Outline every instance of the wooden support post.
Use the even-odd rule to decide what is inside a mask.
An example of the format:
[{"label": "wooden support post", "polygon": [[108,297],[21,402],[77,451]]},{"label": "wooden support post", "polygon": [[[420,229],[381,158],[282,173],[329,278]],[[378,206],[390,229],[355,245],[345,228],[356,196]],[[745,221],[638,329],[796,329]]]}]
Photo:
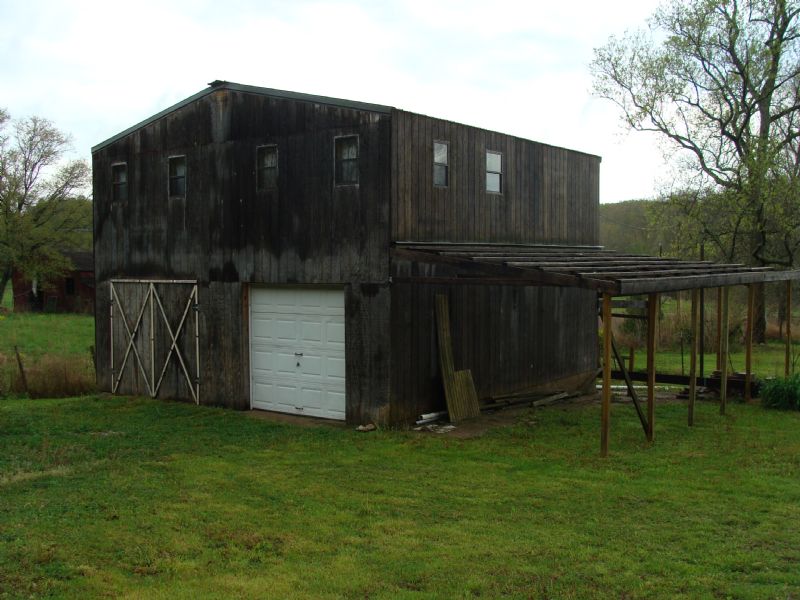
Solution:
[{"label": "wooden support post", "polygon": [[747,327],[745,335],[746,352],[745,361],[745,401],[750,401],[752,397],[751,389],[752,385],[752,350],[753,330],[754,316],[755,294],[755,287],[752,283],[747,286],[748,291],[747,318]]},{"label": "wooden support post", "polygon": [[716,369],[721,370],[721,355],[722,333],[722,289],[721,287],[717,289],[717,326],[716,349]]},{"label": "wooden support post", "polygon": [[700,294],[698,289],[693,289],[691,299],[691,336],[690,359],[689,386],[688,413],[688,425],[692,427],[694,418],[694,409],[696,397],[697,359],[697,355],[699,344],[699,298]]},{"label": "wooden support post", "polygon": [[720,414],[725,414],[727,399],[728,367],[728,348],[729,326],[729,287],[724,287],[722,293],[721,320],[720,368]]},{"label": "wooden support post", "polygon": [[791,318],[792,314],[791,307],[792,297],[791,280],[786,282],[786,336],[785,359],[785,377],[789,377],[791,373],[792,362],[791,351],[792,338],[791,325]]},{"label": "wooden support post", "polygon": [[601,456],[605,458],[608,454],[610,421],[611,395],[611,370],[612,334],[611,295],[607,294],[603,294],[602,314],[603,330],[603,369],[602,392],[601,423]]},{"label": "wooden support post", "polygon": [[648,409],[647,418],[648,428],[647,437],[648,441],[653,441],[654,437],[655,388],[655,349],[656,327],[658,312],[658,294],[653,293],[648,295],[647,348],[647,399]]},{"label": "wooden support post", "polygon": [[630,346],[629,350],[628,371],[630,373],[634,371],[635,367],[635,350],[634,346]]}]

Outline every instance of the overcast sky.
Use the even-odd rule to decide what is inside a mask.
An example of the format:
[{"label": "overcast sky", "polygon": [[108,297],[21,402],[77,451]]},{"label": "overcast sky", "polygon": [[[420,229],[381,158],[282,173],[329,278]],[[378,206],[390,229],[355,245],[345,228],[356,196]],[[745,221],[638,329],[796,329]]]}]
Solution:
[{"label": "overcast sky", "polygon": [[658,4],[655,0],[488,1],[456,0],[355,1],[345,2],[218,0],[112,2],[0,0],[0,80],[2,84],[0,103],[15,117],[37,115],[49,118],[74,137],[75,154],[90,158],[90,147],[199,90],[214,79],[383,104],[600,155],[602,202],[655,196],[663,162],[655,140],[648,135],[625,132],[611,103],[592,97],[588,65],[595,49],[611,36],[642,25]]}]

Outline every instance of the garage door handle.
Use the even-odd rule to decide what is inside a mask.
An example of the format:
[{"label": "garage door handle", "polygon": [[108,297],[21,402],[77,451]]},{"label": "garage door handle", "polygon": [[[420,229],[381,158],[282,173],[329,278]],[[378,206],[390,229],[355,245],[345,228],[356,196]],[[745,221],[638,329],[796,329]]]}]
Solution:
[{"label": "garage door handle", "polygon": [[303,356],[303,354],[301,351],[300,353],[296,352],[293,354],[296,356]]}]

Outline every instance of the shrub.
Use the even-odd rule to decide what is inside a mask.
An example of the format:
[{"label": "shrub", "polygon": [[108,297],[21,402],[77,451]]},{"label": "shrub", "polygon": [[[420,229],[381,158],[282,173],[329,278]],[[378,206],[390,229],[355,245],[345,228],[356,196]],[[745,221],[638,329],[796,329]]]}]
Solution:
[{"label": "shrub", "polygon": [[763,383],[761,393],[762,401],[762,405],[767,408],[771,408],[783,410],[800,410],[800,374],[795,374],[788,378],[777,378],[767,380]]}]

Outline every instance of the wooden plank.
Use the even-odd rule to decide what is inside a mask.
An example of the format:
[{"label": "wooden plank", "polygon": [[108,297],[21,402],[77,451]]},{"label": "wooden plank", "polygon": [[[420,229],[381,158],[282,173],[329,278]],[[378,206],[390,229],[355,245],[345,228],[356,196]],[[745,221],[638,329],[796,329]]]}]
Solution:
[{"label": "wooden plank", "polygon": [[728,367],[729,325],[729,287],[724,287],[722,291],[721,326],[720,365],[720,375],[721,379],[720,394],[720,414],[725,414],[727,401]]},{"label": "wooden plank", "polygon": [[691,318],[691,338],[689,384],[688,413],[688,425],[692,427],[694,420],[694,408],[696,399],[697,377],[697,355],[699,343],[699,290],[695,289],[692,293]]},{"label": "wooden plank", "polygon": [[455,372],[454,367],[448,297],[443,294],[437,294],[435,298],[440,367],[450,421],[456,423],[468,418],[480,416],[480,409],[471,371],[465,370]]},{"label": "wooden plank", "polygon": [[601,457],[607,457],[609,448],[610,417],[611,399],[611,380],[612,328],[611,305],[611,295],[603,294],[603,371],[602,394],[601,417]]},{"label": "wooden plank", "polygon": [[619,352],[613,336],[613,329],[612,332],[612,350],[620,371],[623,375],[629,395],[631,398],[638,416],[646,436],[648,432],[648,426],[647,419],[642,409],[639,398],[624,362]]},{"label": "wooden plank", "polygon": [[717,289],[717,302],[716,306],[717,310],[716,318],[716,369],[719,371],[721,367],[721,355],[722,333],[722,289],[721,287]]},{"label": "wooden plank", "polygon": [[627,279],[623,278],[616,280],[619,287],[619,295],[636,295],[648,293],[677,291],[704,287],[705,288],[764,282],[784,281],[800,279],[800,271],[752,271],[706,275],[693,275],[681,277],[669,277],[637,279]]},{"label": "wooden plank", "polygon": [[658,294],[649,294],[648,301],[647,353],[647,372],[648,376],[647,387],[647,393],[648,397],[647,401],[648,409],[647,419],[648,423],[647,439],[652,442],[654,438],[655,394],[655,363],[656,327],[659,301]]}]

